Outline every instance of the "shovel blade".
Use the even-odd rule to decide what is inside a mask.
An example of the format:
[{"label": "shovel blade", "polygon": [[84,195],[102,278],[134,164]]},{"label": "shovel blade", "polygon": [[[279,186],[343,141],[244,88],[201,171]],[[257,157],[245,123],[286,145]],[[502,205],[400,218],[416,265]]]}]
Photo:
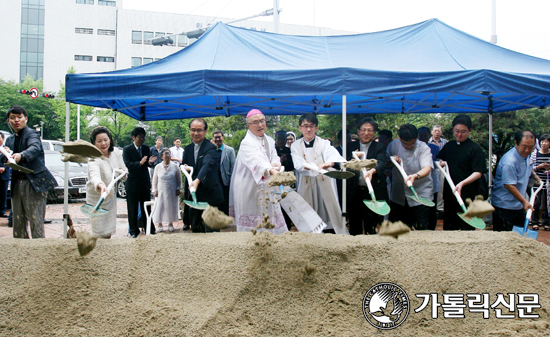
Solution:
[{"label": "shovel blade", "polygon": [[205,209],[209,207],[209,204],[205,202],[195,202],[187,200],[184,201],[189,207],[201,210],[207,210]]},{"label": "shovel blade", "polygon": [[480,229],[484,229],[486,226],[485,221],[484,223],[483,219],[475,217],[473,218],[469,218],[464,216],[464,213],[457,213],[458,216],[469,225],[475,228]]},{"label": "shovel blade", "polygon": [[435,203],[432,201],[426,198],[422,197],[417,197],[414,195],[407,195],[407,197],[421,204],[426,206],[431,207],[435,206]]},{"label": "shovel blade", "polygon": [[363,202],[370,210],[377,214],[381,215],[385,215],[389,214],[390,210],[390,208],[388,204],[384,201],[374,201],[365,199]]},{"label": "shovel blade", "polygon": [[534,230],[527,229],[527,231],[524,230],[524,227],[516,226],[514,226],[512,230],[513,232],[517,233],[522,236],[536,240],[538,236],[538,232]]},{"label": "shovel blade", "polygon": [[355,174],[351,172],[347,171],[329,171],[326,173],[323,174],[325,175],[335,179],[348,179],[355,176]]},{"label": "shovel blade", "polygon": [[95,206],[88,204],[83,204],[85,205],[81,206],[81,212],[85,215],[91,217],[99,216],[104,214],[108,212],[108,210],[101,208],[97,208],[99,209],[95,210]]}]

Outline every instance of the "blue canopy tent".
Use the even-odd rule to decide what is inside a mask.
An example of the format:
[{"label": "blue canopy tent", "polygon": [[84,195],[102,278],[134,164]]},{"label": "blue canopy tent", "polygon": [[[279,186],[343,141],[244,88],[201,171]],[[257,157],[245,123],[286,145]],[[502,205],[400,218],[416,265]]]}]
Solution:
[{"label": "blue canopy tent", "polygon": [[453,28],[434,18],[417,24],[387,31],[356,35],[320,37],[283,35],[247,30],[218,23],[192,45],[157,62],[134,68],[104,73],[86,74],[66,74],[66,102],[113,109],[141,121],[190,118],[197,117],[243,115],[253,108],[257,108],[270,115],[293,115],[307,112],[343,115],[343,133],[346,127],[346,113],[495,113],[530,108],[544,108],[548,106],[550,95],[550,61],[511,51],[489,43]]},{"label": "blue canopy tent", "polygon": [[455,29],[436,19],[432,19],[411,26],[380,32],[356,35],[321,37],[281,35],[238,28],[218,23],[192,45],[164,59],[139,67],[106,73],[84,74],[67,74],[66,79],[66,99],[70,102],[117,110],[133,118],[144,121],[187,118],[204,116],[244,114],[252,108],[258,108],[268,114],[300,114],[307,112],[326,114],[342,114],[342,95],[347,95],[347,113],[434,113],[457,112],[498,112],[547,106],[550,93],[550,61],[514,52],[489,43]]}]

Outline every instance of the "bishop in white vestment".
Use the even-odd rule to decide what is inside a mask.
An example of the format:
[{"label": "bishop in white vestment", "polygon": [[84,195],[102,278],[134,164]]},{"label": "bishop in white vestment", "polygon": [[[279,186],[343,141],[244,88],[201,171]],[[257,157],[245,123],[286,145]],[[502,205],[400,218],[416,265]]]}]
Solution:
[{"label": "bishop in white vestment", "polygon": [[275,227],[271,229],[258,229],[258,231],[268,230],[274,234],[280,234],[288,231],[277,198],[272,192],[277,187],[268,187],[267,182],[270,177],[278,172],[281,165],[275,147],[275,141],[265,134],[266,124],[265,117],[258,109],[252,109],[247,116],[247,125],[249,130],[240,145],[231,181],[229,204],[230,215],[234,217],[237,231],[250,231],[262,222],[264,215],[269,215],[269,220]]}]

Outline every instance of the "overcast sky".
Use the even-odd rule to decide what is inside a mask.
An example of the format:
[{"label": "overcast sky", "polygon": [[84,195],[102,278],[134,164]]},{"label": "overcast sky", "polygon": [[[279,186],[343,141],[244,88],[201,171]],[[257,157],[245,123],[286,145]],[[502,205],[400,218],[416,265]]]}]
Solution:
[{"label": "overcast sky", "polygon": [[[400,27],[420,22],[432,18],[437,18],[454,27],[489,42],[491,35],[491,0],[463,0],[459,1],[443,0],[279,0],[279,7],[283,9],[280,15],[280,22],[285,23],[324,27],[361,33],[372,32]],[[497,0],[497,45],[537,57],[550,59],[550,0]],[[130,9],[185,14],[203,15],[224,18],[243,18],[256,14],[273,7],[273,0],[123,0],[123,8]],[[256,19],[260,21],[272,21],[272,17]]]}]

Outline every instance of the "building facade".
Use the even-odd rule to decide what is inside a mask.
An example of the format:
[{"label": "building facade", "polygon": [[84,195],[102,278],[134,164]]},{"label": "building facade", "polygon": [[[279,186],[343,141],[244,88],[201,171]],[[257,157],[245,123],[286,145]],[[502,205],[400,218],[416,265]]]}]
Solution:
[{"label": "building facade", "polygon": [[[140,11],[124,9],[123,0],[0,0],[0,32],[0,42],[3,47],[0,56],[0,78],[7,81],[22,81],[28,74],[35,79],[43,79],[44,91],[57,92],[64,81],[65,75],[72,66],[77,73],[92,73],[112,71],[147,64],[163,58],[186,47],[195,40],[181,33],[205,27],[216,20],[225,21],[233,20],[202,16]],[[316,36],[346,34],[351,32],[337,31],[327,28],[281,24],[278,31],[283,34]],[[233,25],[250,29],[273,32],[273,22],[246,20]],[[152,38],[170,34],[173,41],[172,45],[154,46],[151,42]]]}]

